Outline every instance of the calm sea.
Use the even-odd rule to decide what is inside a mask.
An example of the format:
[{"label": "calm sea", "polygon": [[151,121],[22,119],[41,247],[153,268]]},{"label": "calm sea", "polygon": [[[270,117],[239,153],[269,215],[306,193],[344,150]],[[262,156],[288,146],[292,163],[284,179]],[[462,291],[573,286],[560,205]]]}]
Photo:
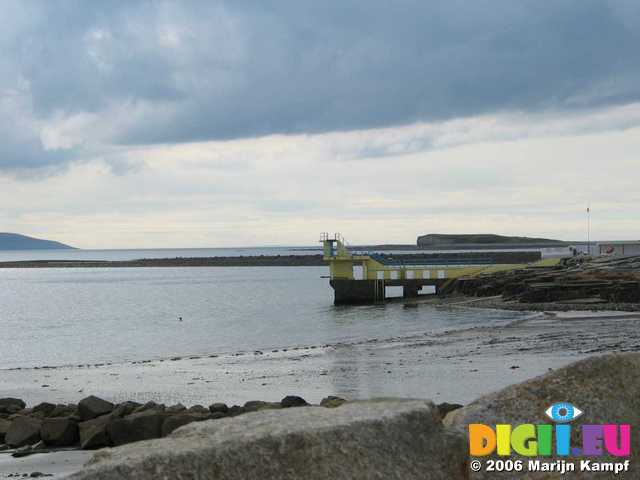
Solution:
[{"label": "calm sea", "polygon": [[[513,312],[471,311],[431,307],[407,310],[399,302],[373,306],[335,307],[332,303],[332,291],[328,284],[326,267],[208,267],[202,268],[0,269],[0,368],[65,365],[164,358],[181,355],[217,354],[393,337],[433,331],[503,323],[519,315]],[[88,251],[57,252],[50,258],[138,258],[152,255],[169,256],[193,256],[193,250],[139,251],[111,251],[100,257]],[[219,255],[229,255],[242,249],[215,249]],[[4,252],[3,259],[20,253]]]}]

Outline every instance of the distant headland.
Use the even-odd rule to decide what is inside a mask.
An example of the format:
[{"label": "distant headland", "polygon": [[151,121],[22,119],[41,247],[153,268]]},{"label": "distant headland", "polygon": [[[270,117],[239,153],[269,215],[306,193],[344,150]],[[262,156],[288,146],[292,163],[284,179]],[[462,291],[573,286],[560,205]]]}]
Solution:
[{"label": "distant headland", "polygon": [[521,248],[565,246],[569,243],[560,240],[543,238],[512,236],[508,236],[493,234],[429,234],[417,237],[417,244],[418,248],[429,249],[454,248],[491,248],[495,247],[506,248]]},{"label": "distant headland", "polygon": [[46,250],[69,249],[74,249],[74,247],[55,241],[39,239],[14,233],[6,233],[0,232],[0,250]]}]

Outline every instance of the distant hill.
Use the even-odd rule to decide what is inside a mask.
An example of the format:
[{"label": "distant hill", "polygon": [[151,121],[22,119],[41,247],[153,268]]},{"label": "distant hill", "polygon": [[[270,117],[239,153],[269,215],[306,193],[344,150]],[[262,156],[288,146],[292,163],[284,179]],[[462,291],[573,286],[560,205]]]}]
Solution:
[{"label": "distant hill", "polygon": [[530,237],[508,236],[493,234],[429,234],[418,237],[417,242],[418,247],[424,248],[452,246],[515,246],[562,246],[567,243],[560,240]]},{"label": "distant hill", "polygon": [[0,250],[42,250],[65,249],[73,249],[73,247],[55,241],[38,239],[14,233],[4,233],[0,232]]}]

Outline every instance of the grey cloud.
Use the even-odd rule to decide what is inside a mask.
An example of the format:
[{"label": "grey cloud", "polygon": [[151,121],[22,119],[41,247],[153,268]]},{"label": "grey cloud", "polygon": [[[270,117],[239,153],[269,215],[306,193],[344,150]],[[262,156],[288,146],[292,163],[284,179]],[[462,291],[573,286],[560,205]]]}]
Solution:
[{"label": "grey cloud", "polygon": [[[51,122],[54,116],[90,113],[104,117],[106,142],[124,144],[162,143],[251,137],[276,133],[310,133],[390,126],[499,112],[559,112],[631,103],[640,100],[640,63],[637,59],[637,47],[640,43],[640,4],[632,1],[560,0],[555,2],[496,0],[459,1],[330,1],[129,2],[119,1],[62,1],[14,2],[0,20],[1,72],[13,72],[1,82],[21,82],[32,97],[30,113],[36,122]],[[1,152],[0,168],[66,161],[69,151],[60,150],[53,154],[38,151],[36,139],[28,143],[9,142],[10,150]],[[12,122],[11,113],[0,112],[2,122]]]}]

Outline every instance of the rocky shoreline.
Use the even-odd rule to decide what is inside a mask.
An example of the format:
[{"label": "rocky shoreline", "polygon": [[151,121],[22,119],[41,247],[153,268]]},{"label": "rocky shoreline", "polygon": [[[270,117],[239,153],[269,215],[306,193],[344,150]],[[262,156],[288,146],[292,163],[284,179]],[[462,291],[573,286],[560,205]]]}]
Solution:
[{"label": "rocky shoreline", "polygon": [[[116,404],[92,395],[84,398],[76,404],[56,404],[44,402],[28,408],[23,400],[14,398],[0,398],[0,452],[11,453],[15,458],[33,454],[49,452],[55,449],[70,448],[89,450],[122,445],[139,441],[165,437],[181,426],[191,423],[237,416],[252,412],[311,406],[306,400],[299,396],[292,395],[284,397],[280,402],[249,401],[240,406],[216,402],[208,406],[195,405],[188,408],[181,404],[168,406],[151,401],[144,404],[133,401],[127,401]],[[348,401],[336,396],[327,396],[317,405],[326,408],[337,408]],[[442,416],[462,405],[443,403],[437,406]]]},{"label": "rocky shoreline", "polygon": [[[519,310],[621,310],[638,311],[640,304],[640,255],[627,257],[575,257],[562,259],[559,264],[547,266],[531,266],[521,269],[458,278],[443,287],[439,293],[444,296],[458,296],[487,298],[486,307]],[[478,301],[476,306],[483,306]]]}]

